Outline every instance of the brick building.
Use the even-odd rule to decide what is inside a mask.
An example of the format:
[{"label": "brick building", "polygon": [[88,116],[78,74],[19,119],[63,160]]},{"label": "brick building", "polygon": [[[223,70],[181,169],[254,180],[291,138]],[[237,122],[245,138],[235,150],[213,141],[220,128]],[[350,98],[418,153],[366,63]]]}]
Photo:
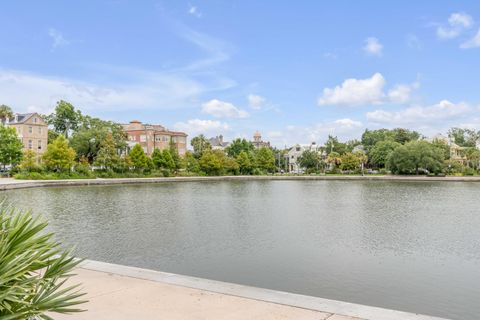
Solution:
[{"label": "brick building", "polygon": [[172,140],[181,156],[185,155],[187,148],[186,142],[187,138],[187,133],[181,132],[171,131],[160,125],[156,125],[144,124],[136,119],[127,124],[122,125],[127,135],[128,145],[131,148],[137,144],[141,145],[147,155],[151,155],[156,147],[161,150],[169,148],[170,144]]}]

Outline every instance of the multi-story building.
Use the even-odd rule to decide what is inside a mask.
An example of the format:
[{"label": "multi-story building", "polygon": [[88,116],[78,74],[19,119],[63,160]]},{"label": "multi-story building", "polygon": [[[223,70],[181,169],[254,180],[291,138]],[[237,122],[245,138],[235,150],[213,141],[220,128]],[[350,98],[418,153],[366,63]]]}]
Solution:
[{"label": "multi-story building", "polygon": [[293,173],[303,173],[305,169],[301,167],[298,162],[299,157],[301,157],[304,151],[312,151],[317,152],[321,157],[322,155],[322,148],[319,146],[314,142],[310,143],[312,144],[306,145],[302,145],[298,144],[291,148],[289,150],[287,154],[288,158],[288,172]]},{"label": "multi-story building", "polygon": [[179,154],[183,156],[186,152],[187,146],[186,141],[188,135],[182,132],[171,131],[160,125],[156,125],[144,124],[136,119],[127,124],[122,125],[124,130],[127,135],[128,145],[132,149],[136,144],[140,144],[147,155],[151,155],[156,147],[161,150],[169,148],[171,140],[175,145]]},{"label": "multi-story building", "polygon": [[16,130],[18,137],[22,141],[24,150],[31,150],[39,155],[43,154],[46,150],[48,142],[48,125],[38,113],[27,113],[25,114],[15,114],[14,117],[2,121],[4,125],[12,127]]},{"label": "multi-story building", "polygon": [[264,141],[263,142],[262,137],[259,131],[256,131],[253,136],[254,140],[253,139],[252,143],[256,149],[258,149],[264,147],[270,148],[270,142]]}]

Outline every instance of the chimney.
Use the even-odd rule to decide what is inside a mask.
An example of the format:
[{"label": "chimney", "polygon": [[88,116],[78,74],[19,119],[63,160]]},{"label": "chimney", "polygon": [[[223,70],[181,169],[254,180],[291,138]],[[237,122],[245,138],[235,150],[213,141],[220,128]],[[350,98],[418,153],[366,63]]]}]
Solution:
[{"label": "chimney", "polygon": [[219,141],[222,145],[223,143],[223,135],[219,135],[218,139],[219,137]]},{"label": "chimney", "polygon": [[14,119],[15,124],[17,121],[18,123],[18,114],[15,114]]}]

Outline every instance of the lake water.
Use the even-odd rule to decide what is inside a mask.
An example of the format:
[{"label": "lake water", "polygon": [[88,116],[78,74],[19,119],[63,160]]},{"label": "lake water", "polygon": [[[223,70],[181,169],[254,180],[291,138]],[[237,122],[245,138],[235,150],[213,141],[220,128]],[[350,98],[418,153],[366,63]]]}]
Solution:
[{"label": "lake water", "polygon": [[138,185],[42,188],[6,191],[0,195],[19,207],[34,208],[34,212],[44,214],[60,240],[67,245],[76,245],[78,255],[92,259],[309,295],[456,319],[478,319],[480,314],[480,183],[353,181],[227,181],[221,182],[187,182]]}]

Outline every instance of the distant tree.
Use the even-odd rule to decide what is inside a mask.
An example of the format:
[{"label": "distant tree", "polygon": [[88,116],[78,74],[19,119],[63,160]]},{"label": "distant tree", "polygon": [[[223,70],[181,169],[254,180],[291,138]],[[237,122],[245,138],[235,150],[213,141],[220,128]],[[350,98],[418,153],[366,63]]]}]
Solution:
[{"label": "distant tree", "polygon": [[472,147],[468,147],[464,152],[465,158],[466,156],[468,166],[476,170],[478,170],[480,167],[480,150],[476,148]]},{"label": "distant tree", "polygon": [[172,169],[172,170],[177,171],[182,168],[183,164],[183,162],[181,157],[179,154],[177,146],[173,140],[174,139],[171,139],[169,144],[169,148],[168,150],[173,161],[174,165]]},{"label": "distant tree", "polygon": [[194,173],[199,173],[200,171],[200,167],[198,159],[194,157],[192,152],[188,151],[187,151],[184,158],[184,165],[187,172]]},{"label": "distant tree", "polygon": [[76,130],[78,126],[81,119],[81,112],[76,110],[72,104],[63,100],[59,100],[57,104],[53,113],[46,117],[48,123],[53,126],[56,132],[63,135],[68,138],[72,130]]},{"label": "distant tree", "polygon": [[361,162],[360,158],[356,155],[350,152],[348,152],[341,156],[341,160],[340,169],[345,170],[351,170],[355,171],[359,169]]},{"label": "distant tree", "polygon": [[349,151],[349,148],[346,143],[339,142],[338,138],[333,136],[329,135],[326,143],[325,144],[325,150],[328,156],[331,152],[335,152],[341,155],[342,155]]},{"label": "distant tree", "polygon": [[116,167],[119,161],[119,157],[117,149],[115,145],[115,142],[111,133],[108,133],[105,139],[101,141],[99,150],[96,156],[95,161],[95,165],[100,166],[107,170],[112,169]]},{"label": "distant tree", "polygon": [[444,141],[439,139],[435,139],[432,141],[432,145],[442,150],[444,154],[444,158],[447,160],[451,159],[450,158],[450,146]]},{"label": "distant tree", "polygon": [[227,174],[237,175],[240,171],[240,167],[238,163],[235,158],[231,157],[224,157],[223,164],[223,166]]},{"label": "distant tree", "polygon": [[300,167],[304,168],[309,172],[313,172],[319,169],[321,165],[321,158],[318,152],[313,150],[305,150],[298,159],[298,164],[299,162]]},{"label": "distant tree", "polygon": [[383,140],[377,142],[370,150],[369,155],[370,161],[375,167],[380,168],[384,168],[390,155],[395,149],[401,145],[400,143],[390,140]]},{"label": "distant tree", "polygon": [[254,160],[251,154],[244,150],[243,150],[237,155],[236,159],[237,163],[239,166],[239,170],[240,174],[246,175],[247,174],[251,174],[253,170]]},{"label": "distant tree", "polygon": [[3,167],[5,169],[7,165],[15,166],[21,161],[22,157],[22,151],[23,145],[21,141],[17,136],[15,128],[5,126],[0,124],[0,163]]},{"label": "distant tree", "polygon": [[449,130],[448,133],[449,138],[453,140],[456,144],[462,147],[476,147],[477,144],[480,140],[480,131],[478,132],[474,130],[470,129],[467,129],[455,127]]},{"label": "distant tree", "polygon": [[203,153],[200,159],[199,160],[200,169],[208,175],[221,175],[223,172],[223,160],[224,154],[223,156],[218,153],[211,150],[205,150],[207,151],[203,151]]},{"label": "distant tree", "polygon": [[371,148],[373,148],[377,143],[381,141],[394,140],[393,136],[391,131],[387,129],[383,129],[373,130],[366,129],[362,135],[361,140],[361,142],[367,152],[370,152]]},{"label": "distant tree", "polygon": [[229,146],[225,150],[230,157],[236,157],[243,151],[247,153],[250,153],[254,151],[254,145],[249,141],[245,139],[241,139],[240,138],[233,140]]},{"label": "distant tree", "polygon": [[149,159],[145,153],[142,147],[138,144],[136,144],[132,149],[130,152],[129,157],[135,170],[139,171],[143,171],[149,167]]},{"label": "distant tree", "polygon": [[342,160],[341,155],[337,152],[330,152],[332,153],[328,154],[327,159],[326,158],[327,163],[331,165],[333,168],[337,168],[341,166]]},{"label": "distant tree", "polygon": [[396,128],[392,130],[392,132],[393,140],[399,143],[404,144],[411,141],[415,141],[419,139],[420,139],[420,134],[417,132],[402,128]]},{"label": "distant tree", "polygon": [[59,137],[49,144],[48,144],[46,152],[43,155],[43,161],[46,167],[50,170],[58,172],[66,171],[70,171],[73,166],[75,162],[75,158],[76,154],[73,148],[70,147],[67,139],[61,134]]},{"label": "distant tree", "polygon": [[441,172],[444,161],[444,153],[441,149],[426,141],[422,140],[423,141],[411,141],[403,145],[396,148],[391,154],[387,162],[387,166],[393,173],[402,174],[419,174],[421,168],[430,172],[435,173]]},{"label": "distant tree", "polygon": [[194,137],[191,141],[191,145],[193,148],[193,153],[195,157],[200,158],[203,154],[204,152],[212,149],[212,147],[210,143],[203,134],[198,135],[200,136]]},{"label": "distant tree", "polygon": [[3,104],[1,105],[0,106],[0,122],[4,121],[13,117],[14,115],[12,109],[8,106]]},{"label": "distant tree", "polygon": [[271,173],[275,171],[275,160],[273,151],[269,148],[265,147],[261,147],[261,148],[255,150],[255,155],[254,153],[255,161],[255,166],[262,171],[266,173]]},{"label": "distant tree", "polygon": [[23,157],[21,162],[20,163],[20,168],[25,171],[29,171],[30,172],[39,170],[40,168],[38,164],[37,158],[37,154],[32,150],[25,150],[23,153]]}]

